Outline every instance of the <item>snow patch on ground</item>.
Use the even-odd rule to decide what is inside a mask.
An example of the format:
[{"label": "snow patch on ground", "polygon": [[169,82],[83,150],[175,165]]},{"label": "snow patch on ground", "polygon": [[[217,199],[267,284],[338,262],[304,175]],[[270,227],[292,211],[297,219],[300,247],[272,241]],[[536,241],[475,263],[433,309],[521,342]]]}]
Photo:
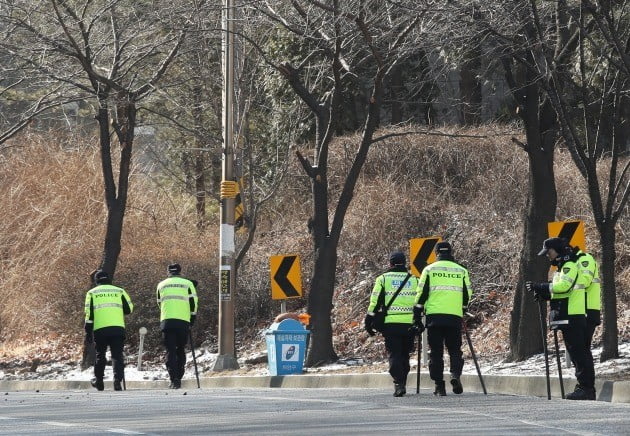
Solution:
[{"label": "snow patch on ground", "polygon": [[[18,371],[0,370],[0,380],[66,380],[89,381],[93,375],[93,369],[81,370],[79,364],[52,363],[39,365],[34,371],[23,369]],[[206,347],[200,347],[196,352],[197,365],[200,376],[206,377],[235,375],[268,376],[269,372],[263,353],[239,357],[239,370],[215,372],[211,370],[217,358],[217,353],[211,353]],[[545,375],[544,353],[521,362],[507,362],[499,357],[490,358],[479,355],[479,363],[483,375]],[[630,380],[630,341],[619,345],[620,358],[600,363],[601,347],[593,350],[596,376],[599,379],[612,380]],[[361,358],[344,358],[335,363],[315,368],[305,368],[306,373],[350,373],[387,372],[387,361],[367,363]],[[139,381],[168,380],[168,374],[163,364],[155,364],[143,362],[142,371],[137,368],[137,356],[127,356],[125,375],[126,381]],[[185,378],[194,378],[195,374],[192,356],[190,351],[187,356],[187,365]],[[574,369],[566,366],[564,347],[561,347],[561,360],[563,374],[573,376]],[[549,351],[549,366],[551,374],[557,374],[557,366],[553,347]],[[477,374],[473,360],[469,357],[465,359],[464,374]],[[112,380],[112,368],[108,365],[105,375],[105,380]],[[414,355],[410,362],[413,369],[418,364]]]}]

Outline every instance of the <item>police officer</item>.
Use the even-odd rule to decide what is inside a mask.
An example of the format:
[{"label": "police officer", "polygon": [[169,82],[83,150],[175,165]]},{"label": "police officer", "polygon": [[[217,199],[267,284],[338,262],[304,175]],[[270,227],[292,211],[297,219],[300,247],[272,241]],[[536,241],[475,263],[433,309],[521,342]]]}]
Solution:
[{"label": "police officer", "polygon": [[462,319],[472,292],[468,270],[454,260],[451,244],[444,241],[436,244],[437,261],[425,267],[422,272],[419,282],[419,291],[414,308],[414,320],[420,322],[422,315],[426,312],[426,322],[428,342],[430,348],[429,365],[430,378],[435,382],[434,396],[445,396],[446,392],[443,372],[444,368],[443,352],[445,344],[450,358],[450,369],[452,390],[456,394],[462,394],[463,388],[460,379],[464,363],[462,351]]},{"label": "police officer", "polygon": [[198,305],[198,299],[195,285],[192,281],[180,276],[181,268],[180,264],[174,263],[167,266],[168,277],[158,284],[156,294],[161,313],[160,317],[162,334],[167,358],[166,365],[171,383],[169,387],[178,390],[181,386],[181,380],[184,374],[186,359],[185,347],[189,334],[189,330],[195,321]]},{"label": "police officer", "polygon": [[578,381],[575,391],[567,395],[568,400],[596,400],[596,395],[594,385],[594,368],[592,356],[590,349],[587,345],[587,334],[585,288],[580,277],[576,254],[564,238],[555,237],[544,240],[542,250],[538,253],[539,257],[545,254],[552,264],[559,269],[554,274],[551,282],[536,283],[532,282],[526,282],[526,288],[534,293],[536,300],[550,300],[550,325],[552,329],[558,329],[562,332],[565,345],[575,366],[575,374]]},{"label": "police officer", "polygon": [[592,340],[596,327],[601,324],[601,297],[599,269],[597,262],[591,254],[584,252],[578,248],[573,248],[576,253],[579,271],[582,283],[585,289],[586,309],[586,320],[587,324],[586,339],[587,346],[590,351]]},{"label": "police officer", "polygon": [[85,300],[85,320],[86,342],[94,341],[96,350],[96,358],[94,366],[94,378],[91,385],[100,391],[104,390],[104,384],[103,380],[105,367],[107,362],[106,355],[107,348],[110,347],[114,377],[113,386],[116,391],[122,390],[121,383],[124,379],[124,369],[123,350],[125,335],[125,328],[124,315],[130,314],[133,310],[133,305],[129,296],[124,289],[112,285],[110,277],[105,271],[97,270],[93,275],[96,286],[87,292]]},{"label": "police officer", "polygon": [[[381,306],[385,306],[391,302],[385,318],[385,324],[382,332],[389,361],[389,372],[393,379],[394,385],[394,397],[403,397],[406,393],[406,387],[407,377],[410,370],[409,358],[414,349],[414,338],[419,332],[413,328],[413,307],[417,291],[417,278],[407,272],[405,255],[401,252],[395,252],[390,255],[390,268],[384,273],[377,277],[370,297],[370,301],[365,319],[365,328],[370,336],[374,336],[374,318],[376,310]],[[393,301],[391,301],[399,287],[400,290]]]}]

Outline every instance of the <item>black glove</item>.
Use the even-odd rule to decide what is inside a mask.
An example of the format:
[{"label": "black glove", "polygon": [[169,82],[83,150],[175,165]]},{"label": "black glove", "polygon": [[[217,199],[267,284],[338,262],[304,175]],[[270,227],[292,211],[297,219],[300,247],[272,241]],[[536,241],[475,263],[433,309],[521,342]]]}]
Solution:
[{"label": "black glove", "polygon": [[370,336],[374,336],[375,335],[374,326],[374,316],[369,314],[367,314],[364,321],[365,330]]},{"label": "black glove", "polygon": [[414,324],[418,324],[422,325],[422,317],[424,313],[424,307],[419,305],[415,305],[413,308],[413,316]]},{"label": "black glove", "polygon": [[196,315],[192,315],[191,314],[189,323],[191,327],[194,325],[196,319]]},{"label": "black glove", "polygon": [[418,321],[414,321],[414,322],[409,329],[409,332],[413,334],[414,336],[418,336],[424,332],[425,328],[425,327],[423,323],[419,320]]},{"label": "black glove", "polygon": [[548,286],[537,291],[535,291],[534,297],[535,301],[547,301],[551,300],[551,295]]},{"label": "black glove", "polygon": [[85,333],[85,342],[89,343],[93,342],[93,324],[91,323],[85,323],[84,327]]},{"label": "black glove", "polygon": [[549,283],[547,282],[539,283],[528,281],[525,284],[526,290],[529,292],[533,292],[535,301],[546,301],[551,299],[551,295],[549,289]]}]

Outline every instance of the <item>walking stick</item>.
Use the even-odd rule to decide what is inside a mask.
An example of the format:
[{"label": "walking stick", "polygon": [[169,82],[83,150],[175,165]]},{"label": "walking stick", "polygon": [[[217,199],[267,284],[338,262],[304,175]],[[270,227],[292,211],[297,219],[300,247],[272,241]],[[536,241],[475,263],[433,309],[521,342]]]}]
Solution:
[{"label": "walking stick", "polygon": [[419,394],[420,388],[420,371],[421,359],[422,337],[422,333],[419,329],[418,332],[418,338],[417,365],[417,369],[416,390],[416,394]]},{"label": "walking stick", "polygon": [[484,394],[487,395],[487,391],[481,372],[476,355],[474,351],[473,345],[468,331],[466,325],[464,318],[462,316],[462,325],[474,362],[480,381]]},{"label": "walking stick", "polygon": [[545,362],[546,378],[547,396],[548,400],[551,400],[550,375],[549,363],[548,358],[548,351],[546,330],[546,326],[543,315],[543,311],[542,307],[543,301],[538,302],[539,315],[541,327],[541,332],[543,341]]},{"label": "walking stick", "polygon": [[554,337],[556,356],[560,386],[561,392],[561,398],[565,400],[565,394],[563,382],[562,369],[560,359],[557,329],[552,330],[554,331]]},{"label": "walking stick", "polygon": [[198,388],[200,388],[200,382],[199,377],[198,370],[195,353],[193,342],[192,333],[190,329],[189,330],[189,337],[192,355],[197,383]]}]

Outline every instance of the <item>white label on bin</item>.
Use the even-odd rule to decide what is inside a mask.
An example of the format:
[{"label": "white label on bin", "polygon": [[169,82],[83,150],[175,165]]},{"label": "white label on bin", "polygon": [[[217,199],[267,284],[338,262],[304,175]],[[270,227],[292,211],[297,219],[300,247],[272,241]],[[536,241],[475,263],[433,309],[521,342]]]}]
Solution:
[{"label": "white label on bin", "polygon": [[298,344],[282,344],[282,361],[297,362],[299,361],[299,357],[300,345]]}]

